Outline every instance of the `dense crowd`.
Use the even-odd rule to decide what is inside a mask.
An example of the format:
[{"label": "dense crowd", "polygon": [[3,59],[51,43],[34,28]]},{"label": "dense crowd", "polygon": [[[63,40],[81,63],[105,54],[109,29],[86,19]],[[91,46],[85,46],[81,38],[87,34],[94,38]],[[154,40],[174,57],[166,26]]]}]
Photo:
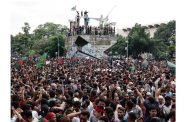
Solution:
[{"label": "dense crowd", "polygon": [[95,27],[89,26],[84,27],[86,26],[80,26],[78,27],[74,27],[70,29],[68,36],[81,35],[112,35],[112,37],[115,33],[115,27],[102,27],[104,28],[97,27],[93,26]]},{"label": "dense crowd", "polygon": [[36,66],[37,59],[28,58],[18,69],[16,66],[17,59],[12,59],[11,64],[11,122],[175,122],[175,78],[175,74],[171,72],[171,71],[164,60],[159,61],[153,60],[148,60],[148,67],[142,67],[143,59],[134,59],[130,58],[127,60],[110,60],[102,59],[102,60],[78,58],[78,63],[72,65],[69,59],[63,58],[62,64],[59,64],[57,59],[47,59],[51,61],[40,68]]}]

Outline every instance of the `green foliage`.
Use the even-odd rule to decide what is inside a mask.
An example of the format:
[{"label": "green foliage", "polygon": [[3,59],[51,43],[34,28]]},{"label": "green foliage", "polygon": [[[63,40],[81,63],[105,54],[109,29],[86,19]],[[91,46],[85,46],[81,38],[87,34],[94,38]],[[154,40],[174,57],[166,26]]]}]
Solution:
[{"label": "green foliage", "polygon": [[126,48],[126,43],[127,39],[122,37],[123,36],[120,36],[118,35],[117,43],[112,46],[109,50],[109,52],[112,52],[112,54],[115,54],[116,52],[121,55],[124,55],[126,53],[125,46]]},{"label": "green foliage", "polygon": [[22,27],[22,29],[25,35],[28,36],[29,36],[29,33],[30,27],[28,22],[26,22],[24,23],[24,27]]},{"label": "green foliage", "polygon": [[175,30],[175,26],[176,22],[175,21],[171,21],[167,24],[160,25],[160,26],[155,33],[154,36],[155,39],[162,39],[163,41],[166,45],[170,45],[170,41],[173,41],[174,45],[175,43],[175,35],[176,31]]},{"label": "green foliage", "polygon": [[144,52],[148,52],[150,51],[149,47],[150,41],[150,36],[147,32],[146,34],[144,27],[143,29],[142,26],[139,24],[135,24],[135,25],[130,32],[128,36],[129,48],[129,54],[134,55],[132,56],[137,56],[139,54]]},{"label": "green foliage", "polygon": [[171,57],[175,51],[175,21],[170,21],[167,25],[161,24],[157,30],[154,35],[154,38],[150,38],[150,34],[145,32],[145,28],[143,27],[139,24],[135,24],[135,25],[131,30],[127,38],[124,38],[118,35],[117,36],[118,38],[117,43],[112,46],[109,50],[109,52],[117,52],[122,55],[126,55],[126,52],[125,47],[127,47],[127,43],[126,43],[128,40],[128,45],[129,55],[136,56],[141,53],[148,52],[148,53],[152,53],[155,57],[156,58],[163,58],[163,59],[167,58],[171,58]]},{"label": "green foliage", "polygon": [[33,32],[33,34],[29,34],[29,32],[30,28],[29,23],[24,23],[24,27],[22,27],[23,33],[21,33],[21,32],[16,35],[15,36],[11,35],[11,46],[12,52],[17,52],[21,54],[26,55],[32,56],[38,54],[38,53],[41,54],[45,52],[48,52],[52,58],[54,56],[55,52],[58,52],[58,40],[59,42],[59,52],[60,56],[65,54],[65,36],[67,32],[67,27],[59,24],[49,23],[42,24],[37,27]]}]

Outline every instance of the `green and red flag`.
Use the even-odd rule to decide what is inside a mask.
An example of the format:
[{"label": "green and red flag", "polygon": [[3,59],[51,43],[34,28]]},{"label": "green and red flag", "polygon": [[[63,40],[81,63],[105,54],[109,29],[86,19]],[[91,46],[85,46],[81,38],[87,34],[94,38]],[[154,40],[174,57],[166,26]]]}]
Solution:
[{"label": "green and red flag", "polygon": [[18,62],[19,61],[16,61],[15,66],[18,71],[19,69],[20,71],[21,67]]},{"label": "green and red flag", "polygon": [[78,63],[77,56],[75,54],[71,59],[71,64],[74,65]]},{"label": "green and red flag", "polygon": [[63,64],[62,59],[63,58],[59,58],[58,63],[60,65],[62,65]]}]

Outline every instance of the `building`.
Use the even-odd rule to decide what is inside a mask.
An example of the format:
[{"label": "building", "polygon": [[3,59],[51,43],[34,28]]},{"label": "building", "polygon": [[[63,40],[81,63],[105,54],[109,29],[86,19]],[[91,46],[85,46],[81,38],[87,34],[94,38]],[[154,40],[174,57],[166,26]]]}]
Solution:
[{"label": "building", "polygon": [[[145,32],[150,34],[150,38],[154,37],[154,33],[158,30],[157,29],[160,25],[164,25],[168,23],[169,22],[163,22],[165,23],[151,24],[147,25],[143,25],[141,26],[145,28]],[[128,28],[118,29],[117,30],[117,34],[118,34],[124,37],[127,37],[132,28],[133,27],[126,27]]]}]

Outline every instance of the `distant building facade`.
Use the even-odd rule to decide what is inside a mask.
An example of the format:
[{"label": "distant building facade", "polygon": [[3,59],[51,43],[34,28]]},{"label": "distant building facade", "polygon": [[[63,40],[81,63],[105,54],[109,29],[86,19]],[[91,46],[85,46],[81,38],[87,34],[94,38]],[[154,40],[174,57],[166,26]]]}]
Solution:
[{"label": "distant building facade", "polygon": [[[154,37],[154,33],[158,30],[157,29],[160,25],[164,25],[168,23],[169,22],[165,22],[163,23],[155,24],[143,25],[141,26],[145,28],[145,32],[150,34],[150,38],[153,38]],[[124,37],[127,37],[132,28],[131,26],[131,28],[129,27],[121,29],[117,29],[117,34],[118,34]]]}]

